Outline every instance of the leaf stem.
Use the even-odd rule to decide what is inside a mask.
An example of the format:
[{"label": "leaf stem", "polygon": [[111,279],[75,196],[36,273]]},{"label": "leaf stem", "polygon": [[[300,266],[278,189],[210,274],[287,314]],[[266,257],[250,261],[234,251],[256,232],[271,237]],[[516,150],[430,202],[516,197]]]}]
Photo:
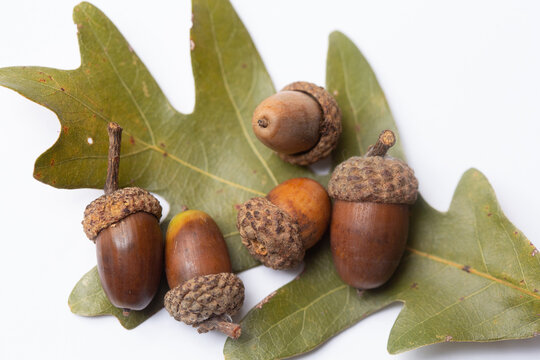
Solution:
[{"label": "leaf stem", "polygon": [[366,157],[379,156],[385,156],[387,152],[395,143],[396,139],[394,133],[390,130],[385,130],[380,134],[376,143],[369,148],[366,154]]},{"label": "leaf stem", "polygon": [[113,122],[109,122],[108,127],[109,142],[108,161],[107,176],[104,188],[105,194],[110,194],[118,189],[118,179],[120,159],[121,136],[122,132],[122,128],[118,124]]}]

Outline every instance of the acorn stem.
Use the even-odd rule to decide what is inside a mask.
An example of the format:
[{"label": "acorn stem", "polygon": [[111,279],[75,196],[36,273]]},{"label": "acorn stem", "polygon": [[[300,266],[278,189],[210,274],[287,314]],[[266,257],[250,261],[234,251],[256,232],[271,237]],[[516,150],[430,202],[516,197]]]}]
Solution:
[{"label": "acorn stem", "polygon": [[122,129],[117,123],[111,122],[108,125],[109,144],[107,176],[104,188],[105,194],[110,194],[118,189],[118,179],[120,159],[120,153],[121,139]]},{"label": "acorn stem", "polygon": [[396,139],[394,133],[390,130],[385,130],[380,134],[376,143],[369,148],[366,154],[366,157],[377,156],[385,156],[387,152],[395,143]]},{"label": "acorn stem", "polygon": [[227,321],[221,317],[213,317],[208,319],[201,323],[198,327],[198,333],[205,333],[212,330],[217,330],[234,339],[237,339],[241,334],[241,325]]}]

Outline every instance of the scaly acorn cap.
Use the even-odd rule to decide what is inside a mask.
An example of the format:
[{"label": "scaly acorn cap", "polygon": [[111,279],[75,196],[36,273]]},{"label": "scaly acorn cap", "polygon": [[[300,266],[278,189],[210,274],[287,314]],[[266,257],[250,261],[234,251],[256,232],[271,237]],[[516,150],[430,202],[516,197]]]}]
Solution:
[{"label": "scaly acorn cap", "polygon": [[159,220],[161,218],[162,208],[158,200],[146,190],[136,187],[127,187],[115,191],[110,194],[102,195],[87,206],[84,213],[83,227],[85,233],[90,240],[95,240],[100,231],[121,220],[132,214],[142,211],[153,215]]},{"label": "scaly acorn cap", "polygon": [[403,161],[385,155],[388,149],[395,144],[395,134],[389,130],[384,130],[377,141],[368,151],[364,157],[352,157],[338,165],[334,171],[328,185],[328,191],[330,196],[335,199],[352,202],[368,202],[392,204],[412,204],[416,201],[418,192],[418,182],[412,169]]},{"label": "scaly acorn cap", "polygon": [[237,217],[237,225],[242,241],[252,256],[268,267],[275,269],[287,269],[295,266],[302,261],[305,252],[300,233],[299,225],[291,216],[265,198],[257,197],[249,200],[240,207]]},{"label": "scaly acorn cap", "polygon": [[311,164],[329,155],[336,146],[342,131],[341,118],[341,111],[335,99],[323,88],[308,82],[299,81],[290,84],[284,87],[281,91],[299,91],[309,95],[317,101],[321,108],[323,114],[319,128],[320,137],[318,143],[308,151],[297,154],[284,154],[278,153],[279,157],[283,160],[290,163],[303,166]]},{"label": "scaly acorn cap", "polygon": [[172,317],[187,324],[196,326],[208,319],[215,316],[220,316],[225,314],[232,315],[236,314],[242,306],[244,299],[244,286],[242,281],[235,274],[229,273],[210,274],[209,275],[199,276],[186,281],[167,292],[164,299],[164,306]]}]

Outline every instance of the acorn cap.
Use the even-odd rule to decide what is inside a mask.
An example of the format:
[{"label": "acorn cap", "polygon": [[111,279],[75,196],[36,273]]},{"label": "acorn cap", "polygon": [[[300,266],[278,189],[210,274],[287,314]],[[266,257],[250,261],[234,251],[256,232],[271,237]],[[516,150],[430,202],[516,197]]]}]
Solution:
[{"label": "acorn cap", "polygon": [[303,166],[311,164],[329,155],[336,146],[342,131],[341,118],[341,112],[335,99],[323,88],[312,83],[299,81],[289,84],[280,91],[299,91],[308,94],[317,101],[321,108],[323,114],[319,128],[320,137],[318,143],[308,151],[297,154],[290,154],[290,155],[278,153],[279,157],[283,160],[290,163]]},{"label": "acorn cap", "polygon": [[167,292],[164,301],[164,305],[167,310],[176,320],[181,321],[189,325],[197,325],[214,316],[226,315],[233,315],[238,312],[242,305],[244,300],[244,286],[242,281],[235,274],[229,273],[210,274],[209,275],[199,276],[186,281]]},{"label": "acorn cap", "polygon": [[353,202],[368,202],[394,204],[412,204],[417,200],[418,186],[418,181],[414,175],[414,171],[404,162],[396,158],[377,156],[370,156],[366,157],[352,157],[338,165],[335,169],[328,185],[328,191],[330,196],[335,199]]},{"label": "acorn cap", "polygon": [[302,261],[305,252],[300,233],[299,225],[291,216],[265,198],[257,197],[249,200],[240,207],[237,217],[237,225],[242,241],[252,256],[265,265],[274,269],[283,269],[292,268]]},{"label": "acorn cap", "polygon": [[146,190],[136,187],[126,187],[128,188],[119,189],[110,194],[101,196],[88,205],[85,210],[83,224],[84,231],[90,240],[95,240],[100,231],[121,220],[132,214],[142,211],[154,215],[159,220],[161,217],[162,208],[158,200]]}]

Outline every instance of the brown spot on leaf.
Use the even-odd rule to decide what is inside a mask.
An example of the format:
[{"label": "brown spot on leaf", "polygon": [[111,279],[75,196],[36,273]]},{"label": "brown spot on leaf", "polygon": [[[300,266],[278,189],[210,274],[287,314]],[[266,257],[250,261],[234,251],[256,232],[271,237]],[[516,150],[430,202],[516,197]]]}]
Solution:
[{"label": "brown spot on leaf", "polygon": [[492,213],[488,213],[487,216],[490,217],[492,216]]},{"label": "brown spot on leaf", "polygon": [[42,174],[38,172],[39,173],[35,173],[34,176],[36,179],[40,179],[42,176]]},{"label": "brown spot on leaf", "polygon": [[468,273],[470,273],[470,271],[471,267],[468,265],[466,265],[462,267],[462,270]]},{"label": "brown spot on leaf", "polygon": [[256,305],[256,308],[261,309],[272,297],[276,295],[276,291],[274,291],[267,296]]},{"label": "brown spot on leaf", "polygon": [[218,190],[215,192],[218,194],[220,194],[224,192],[224,189],[222,188]]},{"label": "brown spot on leaf", "polygon": [[533,291],[533,292],[537,293],[538,291],[539,290],[535,288]]},{"label": "brown spot on leaf", "polygon": [[449,342],[454,338],[452,336],[448,335],[445,337],[445,342]]},{"label": "brown spot on leaf", "polygon": [[64,92],[66,90],[62,87],[59,89]]},{"label": "brown spot on leaf", "polygon": [[158,145],[160,145],[160,147],[164,148],[167,146],[162,142]]},{"label": "brown spot on leaf", "polygon": [[130,136],[129,141],[131,145],[134,145],[135,143],[135,138],[132,136]]},{"label": "brown spot on leaf", "polygon": [[356,124],[355,127],[354,126],[356,132],[361,132],[362,130],[361,126],[358,124]]},{"label": "brown spot on leaf", "polygon": [[462,301],[464,300],[464,297],[460,297],[459,300]]},{"label": "brown spot on leaf", "polygon": [[234,207],[237,211],[240,210],[240,209],[242,205],[240,204],[235,204]]},{"label": "brown spot on leaf", "polygon": [[163,154],[164,157],[167,157],[168,155],[167,151],[166,153],[165,151]]},{"label": "brown spot on leaf", "polygon": [[50,166],[54,166],[55,162],[54,158],[53,160],[52,158],[50,161]]},{"label": "brown spot on leaf", "polygon": [[69,127],[68,126],[64,126],[63,125],[62,130],[65,135],[67,135],[69,131]]},{"label": "brown spot on leaf", "polygon": [[418,283],[415,282],[411,284],[410,288],[413,289],[418,289]]},{"label": "brown spot on leaf", "polygon": [[242,63],[241,67],[244,69],[248,66],[246,65],[248,64]]},{"label": "brown spot on leaf", "polygon": [[42,78],[41,77],[38,81],[42,83],[45,83],[46,81],[46,80]]}]

